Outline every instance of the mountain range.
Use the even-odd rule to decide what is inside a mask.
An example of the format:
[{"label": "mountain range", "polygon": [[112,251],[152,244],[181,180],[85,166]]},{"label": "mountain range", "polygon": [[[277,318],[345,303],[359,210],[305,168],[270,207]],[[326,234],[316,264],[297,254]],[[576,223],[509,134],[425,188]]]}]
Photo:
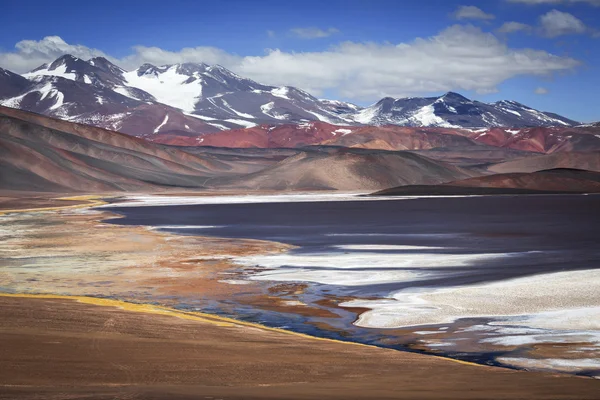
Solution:
[{"label": "mountain range", "polygon": [[0,68],[0,104],[67,120],[96,126],[150,139],[163,135],[199,138],[205,134],[227,130],[262,126],[301,125],[315,120],[334,125],[351,127],[392,125],[415,127],[465,128],[474,129],[500,126],[513,128],[554,126],[563,127],[577,126],[578,122],[552,113],[539,111],[513,101],[486,103],[471,100],[457,93],[449,92],[439,97],[385,98],[366,108],[342,101],[319,99],[300,89],[289,86],[269,86],[242,77],[218,65],[210,66],[203,63],[188,63],[158,66],[145,64],[132,71],[126,71],[102,57],[85,60],[69,55],[64,55],[54,61],[21,75]]}]

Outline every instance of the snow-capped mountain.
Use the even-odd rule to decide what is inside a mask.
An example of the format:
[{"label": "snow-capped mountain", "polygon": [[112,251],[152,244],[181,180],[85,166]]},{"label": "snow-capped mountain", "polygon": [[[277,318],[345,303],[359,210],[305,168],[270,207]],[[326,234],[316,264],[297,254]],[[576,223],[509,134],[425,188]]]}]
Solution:
[{"label": "snow-capped mountain", "polygon": [[600,127],[600,121],[596,122],[589,123],[578,125],[578,127]]},{"label": "snow-capped mountain", "polygon": [[138,136],[172,135],[195,138],[206,133],[264,125],[301,124],[311,121],[321,121],[337,125],[388,125],[479,128],[495,126],[518,127],[552,126],[573,126],[576,122],[552,113],[541,112],[512,101],[503,101],[490,104],[470,100],[458,94],[450,92],[440,97],[395,99],[385,98],[366,108],[340,101],[319,99],[296,87],[264,85],[238,75],[221,66],[201,63],[188,63],[159,66],[145,64],[132,71],[126,71],[100,56],[86,61],[70,55],[64,55],[49,64],[45,64],[23,75],[0,69],[0,104],[77,122],[89,124]]},{"label": "snow-capped mountain", "polygon": [[91,85],[96,88],[101,89],[110,89],[118,93],[137,100],[144,101],[156,101],[153,97],[144,91],[133,88],[127,87],[126,82],[123,75],[126,71],[115,65],[103,57],[97,57],[86,61],[70,55],[64,55],[50,64],[45,64],[22,76],[31,80],[38,80],[42,77],[59,77],[74,81]]},{"label": "snow-capped mountain", "polygon": [[[299,123],[314,120],[321,120],[333,123],[352,123],[351,119],[340,115],[339,107],[345,107],[349,110],[359,108],[347,103],[322,101],[297,88],[268,86],[239,76],[221,66],[211,66],[201,63],[189,63],[160,66],[145,64],[132,71],[125,71],[104,58],[98,57],[86,61],[70,55],[65,55],[49,64],[45,64],[21,76],[6,71],[0,82],[0,104],[36,112],[77,122],[86,123],[137,135],[165,134],[171,132],[186,135],[194,135],[228,129],[249,127],[264,124]],[[142,106],[147,117],[153,108],[160,108],[158,120],[162,121],[166,118],[163,108],[171,108],[166,123],[153,125],[140,121],[134,126],[123,121]],[[150,118],[153,124],[158,118]],[[179,125],[170,121],[181,121]]]},{"label": "snow-capped mountain", "polygon": [[457,128],[475,128],[501,126],[510,127],[561,126],[575,126],[577,122],[553,113],[542,112],[513,101],[501,101],[493,103],[485,103],[471,100],[457,93],[449,92],[440,97],[414,98],[385,98],[373,105],[363,109],[354,114],[354,120],[362,124],[373,125],[391,125]]},{"label": "snow-capped mountain", "polygon": [[[22,76],[0,68],[0,104],[14,108],[18,108],[74,122],[83,123],[139,136],[145,136],[155,133],[156,127],[160,125],[163,129],[196,135],[200,132],[214,132],[219,130],[196,118],[185,115],[178,109],[156,102],[151,95],[138,89],[123,86],[124,79],[110,70],[115,65],[102,63],[104,59],[92,59],[109,70],[105,71],[85,61],[65,55],[51,64],[42,66],[33,71]],[[145,101],[133,98],[132,92]],[[170,120],[169,124],[161,122]]]},{"label": "snow-capped mountain", "polygon": [[179,108],[184,112],[195,115],[212,125],[224,129],[255,126],[261,124],[276,124],[320,120],[335,123],[349,123],[351,119],[340,116],[336,109],[326,102],[322,101],[299,89],[292,87],[279,87],[264,85],[242,77],[219,65],[211,66],[204,64],[185,63],[158,67],[146,63],[136,70],[123,74],[128,85],[152,94],[157,101]]}]

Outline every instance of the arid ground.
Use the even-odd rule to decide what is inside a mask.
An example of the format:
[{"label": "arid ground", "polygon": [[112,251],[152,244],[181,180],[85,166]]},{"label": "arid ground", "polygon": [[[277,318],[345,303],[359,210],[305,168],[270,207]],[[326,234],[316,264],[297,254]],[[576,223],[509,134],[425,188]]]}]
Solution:
[{"label": "arid ground", "polygon": [[396,398],[419,399],[575,399],[596,399],[599,389],[597,381],[584,378],[514,371],[459,363],[451,360],[353,344],[316,339],[215,318],[175,313],[169,315],[151,307],[138,307],[116,302],[84,303],[66,299],[1,296],[0,301],[3,325],[0,330],[2,369],[0,399],[178,399],[207,398],[240,399],[268,398],[277,399],[387,399]]}]

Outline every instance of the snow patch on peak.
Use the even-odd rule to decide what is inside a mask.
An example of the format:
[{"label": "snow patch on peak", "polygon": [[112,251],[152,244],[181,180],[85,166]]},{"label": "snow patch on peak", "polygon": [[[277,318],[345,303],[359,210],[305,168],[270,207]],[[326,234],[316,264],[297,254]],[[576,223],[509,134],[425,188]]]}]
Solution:
[{"label": "snow patch on peak", "polygon": [[156,127],[153,132],[154,133],[158,133],[163,126],[168,122],[169,118],[169,117],[168,113],[167,113],[161,124]]},{"label": "snow patch on peak", "polygon": [[273,101],[270,102],[262,105],[260,107],[262,113],[270,117],[280,120],[286,120],[287,118],[286,114],[281,114],[274,111],[273,112],[274,105],[275,105]]},{"label": "snow patch on peak", "polygon": [[264,104],[260,106],[261,111],[265,114],[269,115],[268,113],[272,110],[274,106],[274,102],[271,102]]},{"label": "snow patch on peak", "polygon": [[310,122],[306,121],[308,122],[303,122],[297,125],[300,128],[311,128],[315,125],[311,122]]},{"label": "snow patch on peak", "polygon": [[30,79],[42,76],[56,76],[75,81],[77,77],[75,73],[67,72],[67,64],[63,63],[52,70],[49,70],[50,66],[43,69],[39,69],[22,75],[25,76],[23,77]]},{"label": "snow patch on peak", "polygon": [[350,129],[339,128],[332,132],[335,137],[337,133],[341,133],[342,135],[340,136],[344,136],[350,133],[352,133],[352,130]]},{"label": "snow patch on peak", "polygon": [[502,108],[502,110],[513,114],[517,116],[521,117],[521,113],[520,113],[517,111],[512,110],[507,108]]},{"label": "snow patch on peak", "polygon": [[[238,125],[239,125],[245,128],[250,128],[255,126],[258,124],[249,121],[237,119],[227,119],[224,121],[229,122]],[[210,125],[214,125],[216,124],[212,124]],[[227,129],[229,128],[224,128]]]},{"label": "snow patch on peak", "polygon": [[275,88],[271,90],[271,94],[277,97],[278,97],[290,100],[289,99],[289,97],[287,96],[289,92],[289,87],[284,86],[282,87]]},{"label": "snow patch on peak", "polygon": [[128,85],[140,89],[149,93],[160,102],[180,109],[189,113],[193,112],[198,99],[201,98],[203,89],[202,80],[196,80],[192,82],[185,82],[191,77],[177,72],[177,66],[172,66],[161,73],[148,73],[150,66],[146,70],[142,75],[138,75],[138,70],[124,73],[124,77]]},{"label": "snow patch on peak", "polygon": [[246,113],[240,112],[234,109],[226,100],[222,99],[221,100],[222,104],[235,114],[238,116],[245,118],[252,119],[254,119],[254,116],[251,115]]},{"label": "snow patch on peak", "polygon": [[368,107],[358,112],[354,119],[356,122],[364,124],[371,124],[373,121],[378,115],[380,111],[380,106],[379,106],[373,105],[375,106]]},{"label": "snow patch on peak", "polygon": [[421,108],[408,119],[419,126],[437,126],[441,127],[454,128],[459,127],[449,123],[435,114],[434,105],[429,105]]}]

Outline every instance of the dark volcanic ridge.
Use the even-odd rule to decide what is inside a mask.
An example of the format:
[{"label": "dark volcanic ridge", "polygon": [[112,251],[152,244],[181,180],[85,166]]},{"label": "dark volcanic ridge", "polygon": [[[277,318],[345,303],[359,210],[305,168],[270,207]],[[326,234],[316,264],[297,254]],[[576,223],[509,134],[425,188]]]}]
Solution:
[{"label": "dark volcanic ridge", "polygon": [[557,168],[527,173],[504,173],[455,181],[439,185],[409,185],[382,190],[372,194],[378,196],[390,196],[441,195],[473,195],[548,194],[569,194],[600,193],[600,172],[566,168]]}]

